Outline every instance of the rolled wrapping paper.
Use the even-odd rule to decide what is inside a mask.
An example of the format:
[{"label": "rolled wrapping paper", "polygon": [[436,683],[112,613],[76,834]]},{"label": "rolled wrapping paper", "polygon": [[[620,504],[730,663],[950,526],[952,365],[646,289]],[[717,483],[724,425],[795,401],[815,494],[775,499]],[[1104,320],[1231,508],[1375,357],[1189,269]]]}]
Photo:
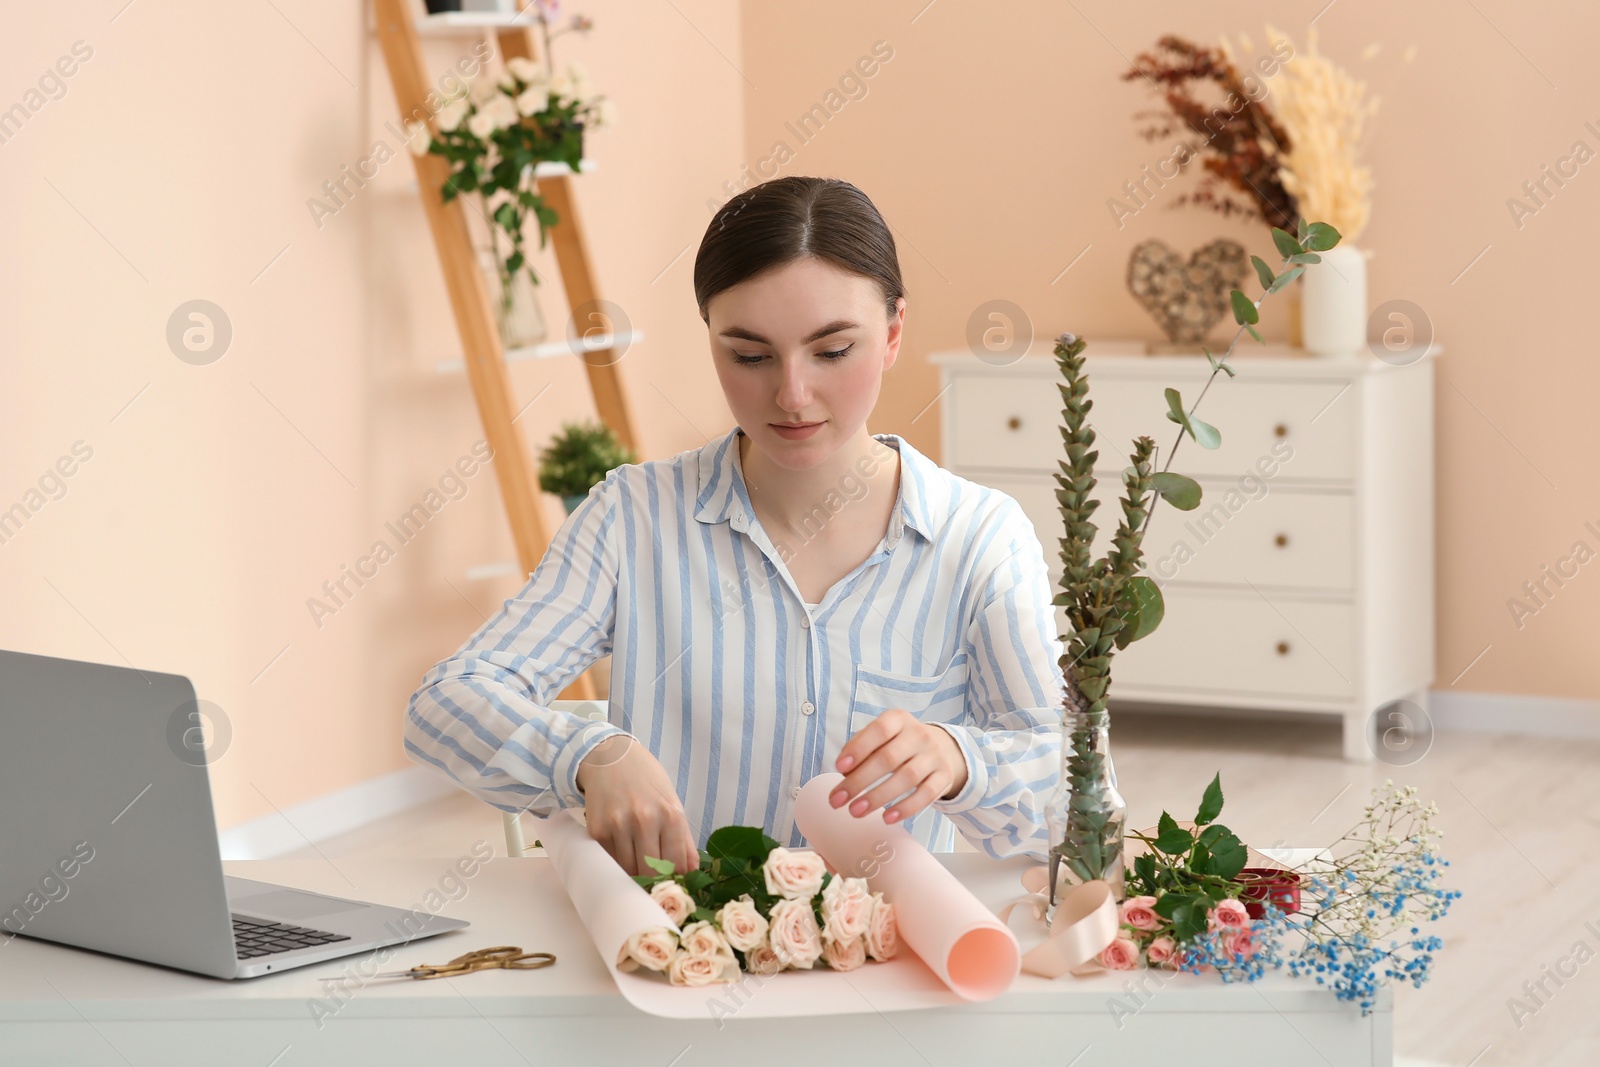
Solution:
[{"label": "rolled wrapping paper", "polygon": [[563,885],[568,888],[573,904],[605,962],[615,977],[617,956],[628,939],[637,932],[657,928],[679,929],[654,898],[634,881],[570,811],[563,810],[545,819],[534,819],[537,836]]},{"label": "rolled wrapping paper", "polygon": [[795,810],[796,823],[813,848],[841,875],[864,878],[873,891],[880,892],[893,904],[899,937],[954,993],[970,1001],[990,1000],[1005,991],[1019,974],[1021,952],[1016,938],[1009,928],[899,825],[885,824],[881,808],[858,818],[844,808],[834,809],[827,800],[844,776],[830,772],[816,776],[801,788]]}]

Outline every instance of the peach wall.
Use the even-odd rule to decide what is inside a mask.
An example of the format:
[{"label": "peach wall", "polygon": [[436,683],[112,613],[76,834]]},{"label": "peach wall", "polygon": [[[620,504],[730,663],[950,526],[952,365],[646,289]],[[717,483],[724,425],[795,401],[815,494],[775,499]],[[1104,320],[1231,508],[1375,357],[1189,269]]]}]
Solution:
[{"label": "peach wall", "polygon": [[[232,723],[233,743],[213,767],[219,824],[227,827],[410,765],[399,748],[400,713],[425,669],[457,646],[518,584],[514,579],[467,581],[469,566],[513,558],[492,471],[479,471],[415,539],[402,546],[383,527],[425,495],[480,436],[465,377],[436,375],[435,362],[460,355],[435,256],[403,153],[318,226],[306,201],[393,136],[394,95],[360,0],[243,5],[107,2],[29,6],[0,14],[0,107],[10,107],[80,39],[92,54],[0,149],[0,367],[0,509],[19,501],[77,440],[93,453],[0,551],[0,647],[185,673]],[[654,457],[697,445],[722,426],[702,401],[716,390],[689,284],[692,248],[704,226],[706,195],[739,166],[742,104],[739,75],[707,46],[738,56],[740,10],[731,0],[642,5],[599,0],[578,6],[599,24],[593,35],[558,40],[557,60],[579,59],[619,104],[621,123],[590,142],[598,171],[583,178],[579,194],[604,295],[622,305],[648,337],[627,356],[626,380],[646,452]],[[571,360],[517,364],[512,383],[524,403],[550,387],[519,423],[534,449],[567,417],[593,416],[582,368]],[[223,307],[234,333],[224,357],[205,367],[180,362],[165,343],[166,320],[178,304],[201,297]],[[386,535],[397,554],[319,626],[306,602]],[[427,61],[441,75],[472,41],[430,41]],[[554,331],[565,328],[558,285],[545,295]],[[563,514],[548,500],[551,529]]]},{"label": "peach wall", "polygon": [[[1589,246],[1600,226],[1600,163],[1588,164],[1518,228],[1506,201],[1581,140],[1600,153],[1600,74],[1580,49],[1600,28],[1600,13],[1575,5],[1530,14],[1505,4],[1394,4],[1341,0],[1319,16],[1320,48],[1365,79],[1382,100],[1367,141],[1377,186],[1371,223],[1359,242],[1376,253],[1369,265],[1370,303],[1404,297],[1426,309],[1447,352],[1438,368],[1438,688],[1600,699],[1600,661],[1591,652],[1600,624],[1600,562],[1587,565],[1518,628],[1506,603],[1581,540],[1600,552],[1600,491],[1584,427],[1600,375],[1583,342],[1594,320]],[[1226,235],[1270,256],[1266,230],[1195,209],[1165,210],[1181,186],[1170,184],[1119,229],[1105,202],[1169,151],[1136,137],[1132,112],[1149,105],[1145,88],[1119,80],[1131,57],[1169,31],[1208,43],[1244,30],[1261,49],[1268,18],[1304,48],[1307,21],[1325,6],[1227,0],[1204,5],[904,0],[896,3],[745,4],[744,61],[757,86],[746,91],[745,152],[752,167],[786,136],[797,151],[781,172],[843,176],[865,189],[895,228],[909,289],[906,342],[872,424],[938,456],[938,377],[926,354],[964,346],[967,318],[981,302],[1004,297],[1025,308],[1039,336],[1160,337],[1125,289],[1122,276],[1133,244],[1156,236],[1183,250]],[[836,86],[842,73],[881,39],[895,57],[803,147],[784,126]],[[1283,336],[1282,322],[1268,313],[1268,336]]]}]

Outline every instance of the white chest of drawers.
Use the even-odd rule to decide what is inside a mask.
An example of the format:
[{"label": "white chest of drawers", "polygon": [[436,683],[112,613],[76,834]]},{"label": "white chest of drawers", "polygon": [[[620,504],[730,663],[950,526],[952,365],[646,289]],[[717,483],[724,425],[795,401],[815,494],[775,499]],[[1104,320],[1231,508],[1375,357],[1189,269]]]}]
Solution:
[{"label": "white chest of drawers", "polygon": [[[1162,585],[1167,613],[1158,631],[1114,656],[1111,701],[1339,715],[1346,759],[1372,759],[1380,711],[1399,699],[1412,701],[1425,719],[1435,660],[1434,593],[1433,348],[1425,357],[1401,367],[1368,356],[1313,359],[1281,349],[1234,355],[1235,377],[1217,376],[1196,414],[1221,430],[1222,447],[1208,451],[1185,439],[1171,468],[1199,480],[1205,497],[1195,511],[1181,512],[1163,502],[1155,509],[1144,544],[1147,572]],[[942,376],[942,466],[962,476],[1016,498],[1034,523],[1058,589],[1062,527],[1054,475],[1064,457],[1059,369],[1049,341],[1039,339],[1024,357],[1008,365],[992,365],[966,351],[934,354]],[[1121,476],[1136,436],[1149,434],[1158,444],[1157,470],[1163,467],[1178,430],[1165,416],[1164,387],[1178,388],[1190,408],[1211,370],[1202,356],[1144,356],[1138,343],[1090,343],[1085,354],[1097,451],[1096,559],[1106,551],[1120,514]]]}]

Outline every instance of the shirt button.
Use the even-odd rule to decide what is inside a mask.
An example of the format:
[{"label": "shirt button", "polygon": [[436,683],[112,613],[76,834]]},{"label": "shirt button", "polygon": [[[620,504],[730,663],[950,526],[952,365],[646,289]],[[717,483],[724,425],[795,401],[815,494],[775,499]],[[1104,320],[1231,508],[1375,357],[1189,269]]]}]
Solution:
[{"label": "shirt button", "polygon": [[804,614],[800,621],[801,628],[810,628],[811,624],[811,619],[809,614]]},{"label": "shirt button", "polygon": [[802,704],[802,712],[806,715],[810,715],[814,713],[815,709],[814,704],[808,701]]},{"label": "shirt button", "polygon": [[798,799],[799,788],[797,787],[791,790],[791,799]]}]

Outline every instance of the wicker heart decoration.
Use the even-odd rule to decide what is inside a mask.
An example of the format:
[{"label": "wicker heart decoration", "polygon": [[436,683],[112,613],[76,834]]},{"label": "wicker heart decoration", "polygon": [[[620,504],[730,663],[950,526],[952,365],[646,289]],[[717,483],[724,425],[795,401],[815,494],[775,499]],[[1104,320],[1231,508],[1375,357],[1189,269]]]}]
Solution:
[{"label": "wicker heart decoration", "polygon": [[1198,344],[1231,309],[1230,293],[1247,279],[1248,257],[1244,248],[1234,241],[1217,238],[1193,253],[1186,263],[1161,240],[1149,240],[1136,245],[1129,260],[1127,282],[1130,291],[1174,343]]}]

